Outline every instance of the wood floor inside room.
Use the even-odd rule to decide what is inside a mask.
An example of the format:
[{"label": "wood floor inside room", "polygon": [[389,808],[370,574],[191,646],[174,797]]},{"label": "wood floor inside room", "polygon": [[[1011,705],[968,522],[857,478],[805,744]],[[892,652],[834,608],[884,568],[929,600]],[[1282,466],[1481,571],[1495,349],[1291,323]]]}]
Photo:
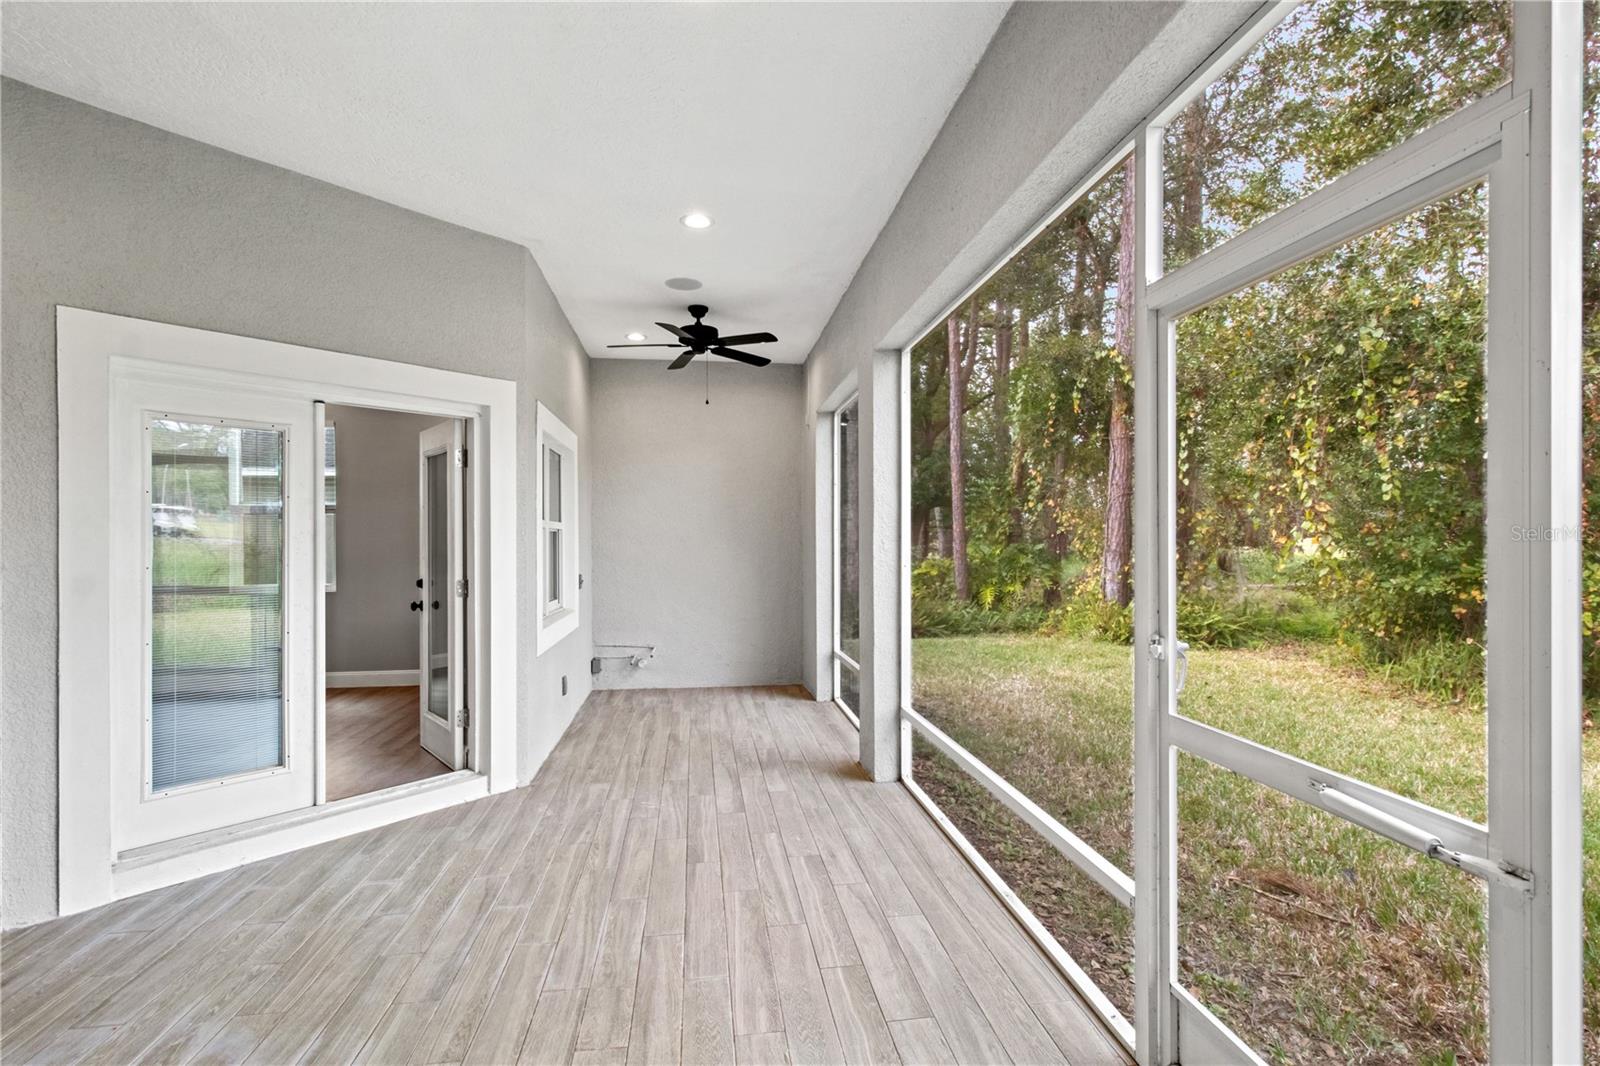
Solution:
[{"label": "wood floor inside room", "polygon": [[370,688],[331,688],[326,694],[326,794],[329,802],[451,772],[450,768],[421,747],[419,737],[420,698],[417,686]]},{"label": "wood floor inside room", "polygon": [[854,764],[855,733],[835,708],[765,689],[596,693],[530,786],[6,935],[0,957],[4,1062],[317,1063],[1090,1063],[1127,1061],[1108,1034],[901,786],[869,783]]}]

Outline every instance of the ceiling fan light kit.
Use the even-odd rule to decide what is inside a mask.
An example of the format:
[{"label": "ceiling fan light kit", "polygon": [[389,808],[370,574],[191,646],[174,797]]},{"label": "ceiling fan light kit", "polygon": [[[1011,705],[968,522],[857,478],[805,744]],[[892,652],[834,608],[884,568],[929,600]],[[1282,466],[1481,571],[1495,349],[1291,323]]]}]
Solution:
[{"label": "ceiling fan light kit", "polygon": [[761,332],[722,336],[717,328],[702,322],[709,310],[704,304],[688,305],[687,310],[694,321],[680,327],[662,322],[655,324],[677,338],[679,343],[644,343],[609,345],[608,348],[640,348],[649,347],[683,349],[683,353],[669,364],[668,369],[676,370],[687,366],[695,356],[708,353],[756,367],[768,366],[772,360],[765,357],[736,349],[731,346],[777,342],[778,337],[768,332]]}]

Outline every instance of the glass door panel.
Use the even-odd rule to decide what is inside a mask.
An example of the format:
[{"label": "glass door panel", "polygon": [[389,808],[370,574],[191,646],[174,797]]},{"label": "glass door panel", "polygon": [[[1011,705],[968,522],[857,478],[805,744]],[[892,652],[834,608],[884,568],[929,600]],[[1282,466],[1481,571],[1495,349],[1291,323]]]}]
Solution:
[{"label": "glass door panel", "polygon": [[429,533],[426,544],[428,563],[428,589],[431,597],[425,607],[429,654],[426,666],[428,677],[427,709],[430,714],[442,719],[449,718],[449,613],[446,609],[447,603],[440,598],[449,587],[449,549],[448,524],[449,517],[447,455],[439,451],[426,457],[427,510]]},{"label": "glass door panel", "polygon": [[460,420],[451,419],[422,430],[418,437],[419,602],[419,729],[421,746],[453,770],[467,766],[468,713],[465,684],[465,533],[463,468],[464,430]]},{"label": "glass door panel", "polygon": [[159,418],[150,424],[150,775],[146,786],[153,793],[284,765],[284,620],[283,615],[284,433],[278,430]]}]

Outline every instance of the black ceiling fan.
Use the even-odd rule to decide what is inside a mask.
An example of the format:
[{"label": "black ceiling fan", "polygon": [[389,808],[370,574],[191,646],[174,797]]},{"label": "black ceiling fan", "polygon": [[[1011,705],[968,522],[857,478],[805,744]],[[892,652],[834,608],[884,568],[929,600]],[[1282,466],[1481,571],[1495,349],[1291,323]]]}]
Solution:
[{"label": "black ceiling fan", "polygon": [[683,343],[667,344],[628,344],[608,345],[609,348],[661,347],[687,349],[667,367],[674,370],[687,366],[696,355],[710,353],[758,367],[770,365],[771,359],[735,349],[729,345],[777,342],[777,338],[769,332],[752,333],[721,337],[717,329],[701,321],[709,310],[705,305],[695,304],[686,308],[695,321],[681,327],[658,321],[656,325],[676,336]]}]

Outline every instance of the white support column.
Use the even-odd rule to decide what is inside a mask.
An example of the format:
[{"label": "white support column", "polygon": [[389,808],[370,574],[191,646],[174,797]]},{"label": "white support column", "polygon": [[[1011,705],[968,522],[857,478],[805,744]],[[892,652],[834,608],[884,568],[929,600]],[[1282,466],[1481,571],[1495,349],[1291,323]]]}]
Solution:
[{"label": "white support column", "polygon": [[879,782],[900,779],[900,708],[909,690],[909,539],[906,525],[908,489],[903,452],[908,440],[906,395],[908,362],[899,351],[879,351],[868,356],[861,373],[858,410],[859,426],[861,631],[860,762],[871,778]]},{"label": "white support column", "polygon": [[1141,1066],[1165,1066],[1178,1060],[1177,1003],[1171,989],[1177,975],[1176,804],[1176,756],[1170,744],[1168,721],[1176,700],[1171,650],[1175,639],[1175,451],[1171,437],[1174,425],[1174,330],[1150,310],[1145,287],[1163,273],[1161,128],[1152,126],[1141,132],[1135,147],[1136,262],[1134,384],[1135,477],[1134,532],[1134,731],[1135,1011],[1136,1053]]},{"label": "white support column", "polygon": [[1583,36],[1580,4],[1518,2],[1514,19],[1514,89],[1529,96],[1528,117],[1506,124],[1505,153],[1491,176],[1490,301],[1487,370],[1487,601],[1490,857],[1533,873],[1532,896],[1490,885],[1489,956],[1491,1059],[1496,1062],[1576,1062],[1582,1059],[1581,987],[1582,945],[1580,546],[1581,89]]}]

